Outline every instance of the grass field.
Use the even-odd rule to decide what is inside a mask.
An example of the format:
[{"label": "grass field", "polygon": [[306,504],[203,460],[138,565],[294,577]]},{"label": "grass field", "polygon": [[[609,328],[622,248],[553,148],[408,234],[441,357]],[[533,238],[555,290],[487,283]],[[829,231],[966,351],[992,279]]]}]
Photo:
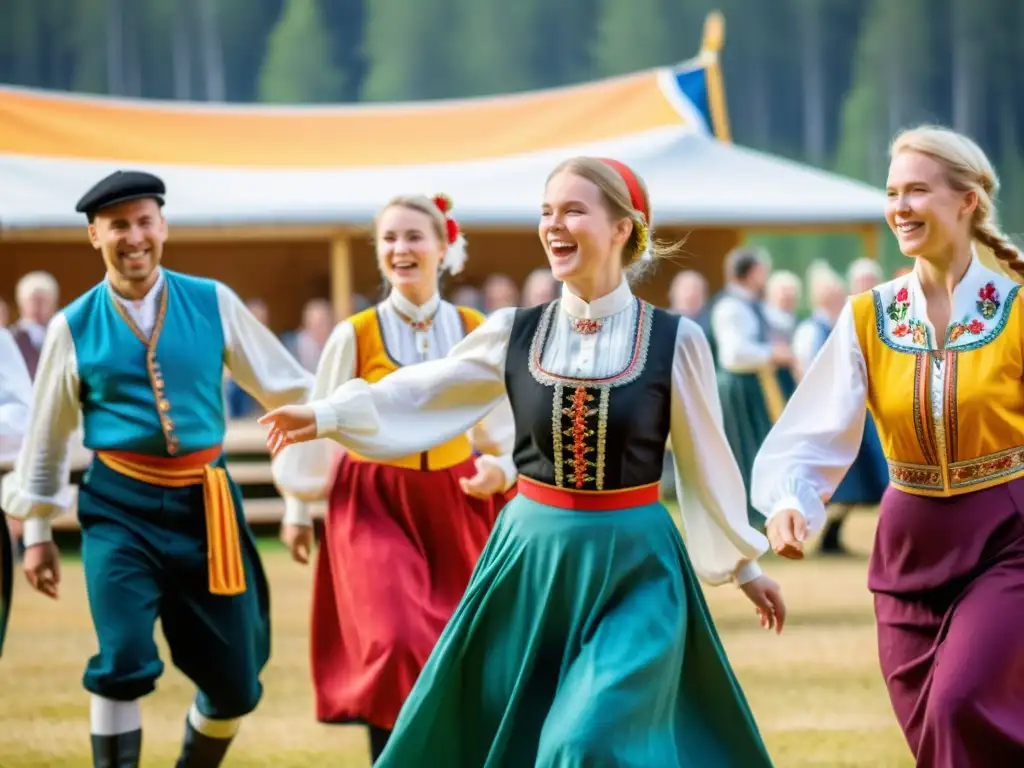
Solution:
[{"label": "grass field", "polygon": [[[812,557],[798,564],[765,557],[766,570],[783,584],[790,612],[789,624],[781,638],[764,632],[742,594],[730,586],[706,591],[726,646],[778,768],[897,768],[913,765],[894,721],[877,667],[871,602],[865,586],[866,557],[873,533],[874,515],[865,513],[852,518],[846,537],[859,556],[836,561]],[[19,578],[5,653],[0,663],[0,768],[78,768],[90,766],[88,738],[88,697],[79,684],[83,665],[94,650],[80,564],[70,557],[64,565],[61,600],[55,603],[31,592]],[[226,765],[283,768],[365,768],[369,763],[362,729],[318,725],[313,718],[307,652],[311,570],[292,564],[279,546],[265,546],[265,562],[273,589],[274,652],[265,676],[266,695],[259,709],[245,723]],[[187,681],[169,665],[156,693],[144,700],[144,766],[173,766],[185,712],[193,692]]]}]

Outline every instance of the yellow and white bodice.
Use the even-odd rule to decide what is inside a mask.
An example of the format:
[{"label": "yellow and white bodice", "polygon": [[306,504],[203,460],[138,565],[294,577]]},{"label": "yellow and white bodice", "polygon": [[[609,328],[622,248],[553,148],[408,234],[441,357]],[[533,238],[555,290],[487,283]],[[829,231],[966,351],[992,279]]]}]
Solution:
[{"label": "yellow and white bodice", "polygon": [[858,452],[866,409],[875,419],[893,487],[919,495],[948,497],[999,484],[1024,475],[1024,321],[1018,284],[1008,277],[990,270],[975,258],[954,291],[950,324],[941,345],[927,315],[925,297],[914,272],[852,298],[779,422],[762,447],[754,471],[752,494],[755,505],[766,514],[790,505],[816,519]]}]

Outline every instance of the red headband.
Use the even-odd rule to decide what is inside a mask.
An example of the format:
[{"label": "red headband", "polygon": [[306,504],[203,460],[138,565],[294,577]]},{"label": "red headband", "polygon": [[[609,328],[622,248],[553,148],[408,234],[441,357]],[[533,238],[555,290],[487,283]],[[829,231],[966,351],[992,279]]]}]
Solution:
[{"label": "red headband", "polygon": [[458,237],[460,231],[457,222],[448,214],[452,207],[452,200],[446,195],[440,192],[432,198],[434,203],[440,210],[445,217],[446,223],[446,232],[449,246],[454,244]]},{"label": "red headband", "polygon": [[606,164],[615,170],[620,176],[626,184],[630,197],[632,207],[643,215],[646,224],[650,225],[650,218],[643,191],[633,171],[626,165],[616,160],[608,158],[599,158]]}]

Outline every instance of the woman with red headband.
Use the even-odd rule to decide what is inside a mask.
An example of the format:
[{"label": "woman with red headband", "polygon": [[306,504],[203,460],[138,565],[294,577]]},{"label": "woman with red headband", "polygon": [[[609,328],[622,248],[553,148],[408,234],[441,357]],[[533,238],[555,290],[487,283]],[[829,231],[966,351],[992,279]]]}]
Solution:
[{"label": "woman with red headband", "polygon": [[[377,384],[352,380],[326,399],[266,414],[270,450],[324,436],[362,453],[410,452],[460,433],[507,395],[514,414],[518,495],[504,508],[460,603],[402,711],[380,765],[388,767],[519,768],[770,766],[771,761],[715,629],[697,578],[710,585],[736,583],[754,604],[763,627],[781,631],[786,615],[778,586],[760,572],[757,561],[768,541],[748,523],[743,480],[725,437],[709,344],[697,325],[634,297],[627,276],[675,249],[652,243],[648,195],[640,179],[620,162],[584,157],[565,161],[548,177],[538,231],[554,276],[564,284],[559,301],[533,308],[500,310],[442,359],[400,372]],[[680,481],[677,485],[686,542],[658,497],[663,453],[670,439]]]},{"label": "woman with red headband", "polygon": [[[315,576],[311,644],[317,718],[326,723],[363,723],[369,726],[371,751],[375,760],[383,749],[402,704],[463,593],[516,472],[510,455],[514,431],[508,404],[497,399],[495,410],[481,409],[480,417],[464,429],[406,450],[401,434],[416,424],[396,424],[393,445],[364,452],[354,446],[336,463],[331,484],[331,443],[320,441],[286,449],[274,462],[275,480],[288,505],[281,535],[296,560],[306,563],[314,535],[305,502],[328,495],[329,507]],[[328,397],[344,382],[358,381],[368,385],[427,360],[440,358],[484,321],[476,310],[454,306],[438,298],[439,272],[459,272],[465,260],[465,241],[449,211],[451,203],[446,197],[402,196],[389,201],[374,223],[378,267],[392,288],[386,300],[337,325],[319,361],[314,397]]]}]

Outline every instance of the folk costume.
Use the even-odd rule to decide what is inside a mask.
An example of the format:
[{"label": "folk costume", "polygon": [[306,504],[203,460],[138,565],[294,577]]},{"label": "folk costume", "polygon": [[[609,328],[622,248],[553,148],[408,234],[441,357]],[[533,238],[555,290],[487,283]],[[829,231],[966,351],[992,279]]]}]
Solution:
[{"label": "folk costume", "polygon": [[[795,388],[795,378],[788,368],[774,366],[771,359],[773,329],[767,318],[765,306],[759,297],[737,285],[731,285],[724,289],[714,303],[711,314],[711,324],[718,368],[717,385],[723,411],[725,433],[741,470],[745,488],[749,488],[752,466],[758,450]],[[754,527],[763,528],[763,516],[747,501],[748,519]]]},{"label": "folk costume", "polygon": [[[442,359],[398,371],[375,385],[356,378],[314,406],[318,432],[365,456],[411,454],[460,435],[507,395],[515,417],[515,464],[519,474],[517,495],[503,510],[468,587],[406,703],[379,764],[385,767],[487,768],[617,766],[767,766],[771,764],[749,708],[727,660],[696,578],[711,584],[751,580],[761,573],[756,560],[768,543],[746,520],[744,486],[722,429],[710,350],[697,325],[638,300],[624,280],[612,293],[589,304],[563,287],[560,300],[531,309],[500,309]],[[682,482],[678,486],[688,547],[660,499],[658,484],[666,442],[670,438]]]},{"label": "folk costume", "polygon": [[[465,432],[407,453],[397,449],[367,456],[350,450],[331,465],[333,442],[321,441],[287,447],[274,464],[275,479],[287,503],[286,522],[310,525],[305,500],[328,497],[329,503],[315,574],[311,640],[312,668],[318,720],[329,723],[362,723],[369,726],[372,756],[380,755],[402,706],[461,597],[506,498],[505,493],[486,500],[473,499],[461,490],[460,479],[474,476],[477,455],[500,466],[510,488],[516,479],[511,458],[515,428],[507,400]],[[356,378],[374,384],[406,367],[442,357],[484,321],[479,311],[442,301],[437,294],[419,307],[393,289],[387,299],[339,324],[328,341],[318,368],[314,397],[327,398],[341,385]]]},{"label": "folk costume", "polygon": [[941,346],[927,316],[925,296],[914,272],[851,299],[788,408],[762,447],[754,471],[753,498],[765,515],[790,507],[803,513],[812,529],[822,523],[823,506],[860,450],[866,408],[875,419],[889,468],[890,487],[883,499],[867,583],[875,599],[881,667],[895,712],[918,766],[990,768],[1024,764],[1024,574],[1024,308],[1017,283],[974,260],[953,293],[951,322]]},{"label": "folk costume", "polygon": [[[152,635],[159,618],[175,664],[199,689],[188,716],[179,768],[206,768],[219,765],[241,718],[256,708],[262,693],[260,674],[270,654],[268,588],[254,541],[243,514],[240,492],[226,470],[222,446],[226,429],[222,385],[224,367],[269,409],[307,398],[313,379],[229,289],[217,282],[161,269],[156,284],[139,303],[121,298],[106,279],[63,309],[49,325],[35,384],[36,401],[29,432],[13,472],[3,478],[3,504],[8,514],[25,519],[26,546],[50,539],[50,519],[75,503],[68,481],[67,442],[81,419],[85,446],[95,454],[77,493],[84,573],[99,650],[87,663],[82,684],[92,695],[93,756],[96,765],[137,766],[142,735],[136,700],[151,692],[164,667]],[[126,199],[153,198],[162,203],[163,182],[147,173],[117,173],[101,181],[78,205],[87,215]]]},{"label": "folk costume", "polygon": [[[0,327],[0,467],[14,460],[27,430],[32,399],[32,383],[26,363],[11,333]],[[10,611],[13,588],[15,550],[1,505],[0,506],[0,656],[2,653]]]},{"label": "folk costume", "polygon": [[[434,644],[462,594],[505,499],[475,500],[462,492],[458,480],[475,475],[474,450],[491,450],[503,443],[510,485],[515,479],[510,456],[514,432],[510,417],[501,423],[502,408],[466,433],[416,452],[374,460],[349,450],[331,468],[322,453],[331,446],[324,442],[288,447],[275,463],[275,478],[288,503],[286,523],[310,524],[304,501],[327,495],[329,506],[315,579],[312,637],[312,657],[318,719],[325,722],[361,722],[389,730]],[[377,382],[404,367],[443,356],[484,320],[477,311],[444,302],[436,295],[423,306],[416,306],[394,290],[385,301],[340,323],[329,340],[319,366],[314,397],[327,397],[349,379]]]},{"label": "folk costume", "polygon": [[[863,437],[856,458],[830,499],[830,503],[855,506],[874,506],[880,503],[884,492],[888,485],[888,466],[879,439],[876,425],[870,414],[866,414]],[[794,338],[794,350],[802,370],[808,371],[833,329],[834,325],[822,312],[816,312],[798,326]]]}]

